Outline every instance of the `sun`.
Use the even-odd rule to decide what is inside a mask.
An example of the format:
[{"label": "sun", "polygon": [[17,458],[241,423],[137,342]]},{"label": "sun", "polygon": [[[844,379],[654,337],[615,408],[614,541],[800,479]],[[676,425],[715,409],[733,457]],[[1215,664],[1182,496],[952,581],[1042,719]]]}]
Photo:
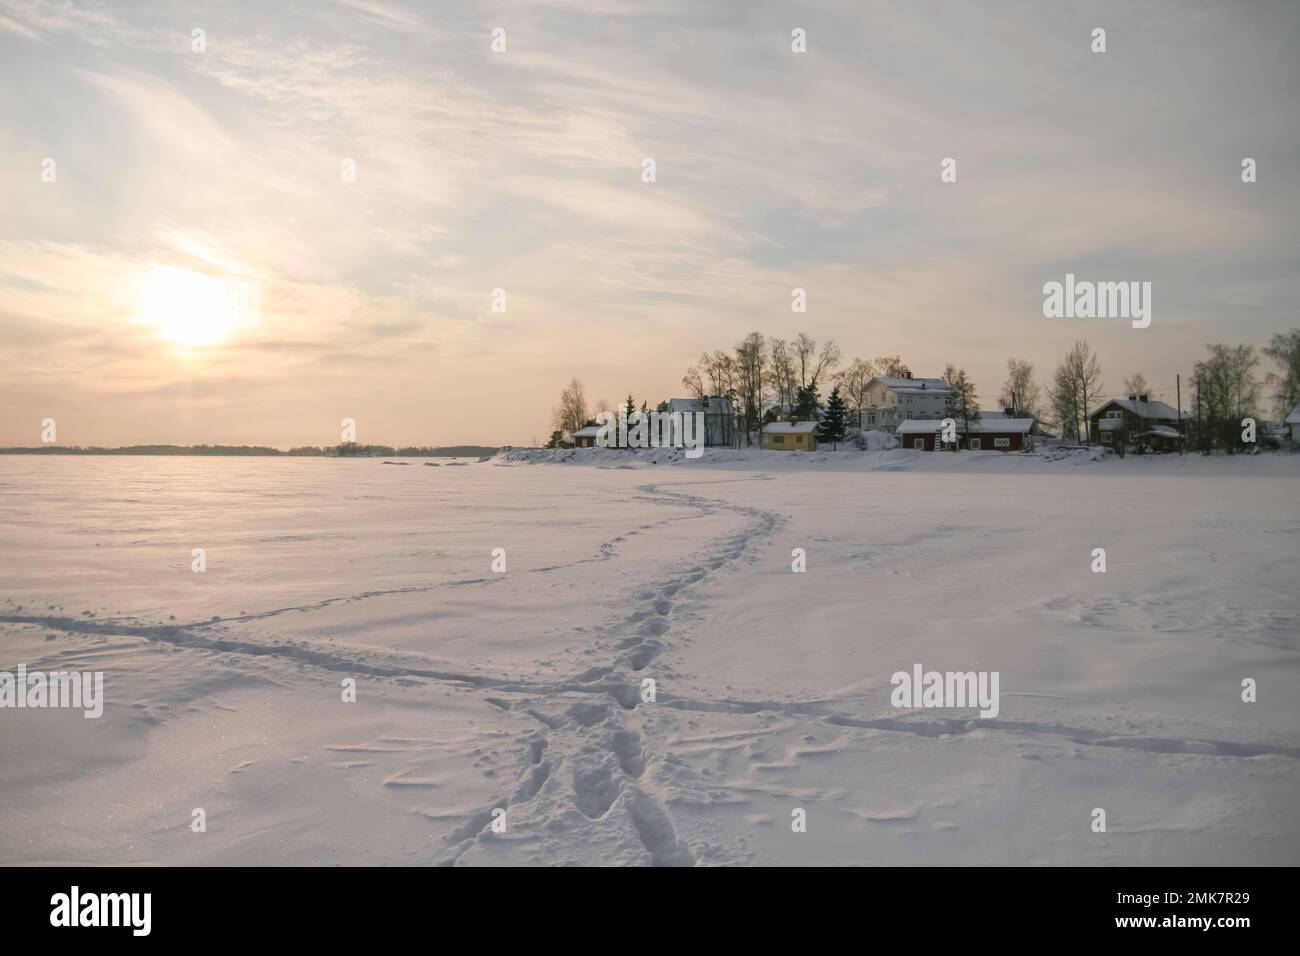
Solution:
[{"label": "sun", "polygon": [[137,295],[137,320],[153,328],[158,338],[183,348],[192,349],[215,345],[227,340],[240,328],[255,321],[259,297],[256,283],[241,282],[175,266],[155,265],[141,280]]}]

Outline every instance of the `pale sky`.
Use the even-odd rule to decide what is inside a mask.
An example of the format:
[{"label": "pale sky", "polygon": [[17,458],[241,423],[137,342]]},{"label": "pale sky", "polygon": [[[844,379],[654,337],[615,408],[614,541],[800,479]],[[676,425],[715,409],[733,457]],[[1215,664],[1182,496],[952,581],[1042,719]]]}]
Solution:
[{"label": "pale sky", "polygon": [[[199,443],[336,444],[342,418],[355,418],[360,442],[522,444],[549,435],[549,413],[568,379],[580,377],[591,400],[682,396],[681,376],[702,350],[729,349],[748,332],[836,339],[847,357],[900,353],[917,375],[938,375],[946,363],[967,367],[987,408],[995,405],[1009,355],[1036,361],[1041,382],[1076,337],[1099,353],[1107,394],[1138,370],[1165,399],[1211,340],[1264,344],[1272,333],[1300,325],[1300,3],[758,2],[539,0],[515,3],[364,0],[107,3],[0,0],[0,445],[39,445],[42,418],[56,419],[60,444]],[[1153,325],[1139,331],[1123,319],[1045,319],[1041,286],[1070,272],[1088,280],[1153,282]],[[257,310],[232,308],[227,291],[257,289]],[[791,288],[807,289],[808,313],[791,313]],[[1258,183],[1241,182],[1242,157],[1258,161]],[[939,182],[943,158],[957,159],[957,183]],[[791,29],[807,30],[807,53],[791,52]],[[1092,28],[1107,29],[1107,53],[1092,53]],[[641,182],[642,159],[655,159],[657,182]],[[506,312],[491,311],[492,289],[506,290]],[[492,52],[492,29],[505,29],[506,52]]]}]

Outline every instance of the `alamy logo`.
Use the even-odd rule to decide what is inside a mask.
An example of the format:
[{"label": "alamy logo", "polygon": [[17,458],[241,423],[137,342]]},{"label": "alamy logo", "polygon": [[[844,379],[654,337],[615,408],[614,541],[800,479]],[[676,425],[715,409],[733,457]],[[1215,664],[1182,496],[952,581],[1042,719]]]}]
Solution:
[{"label": "alamy logo", "polygon": [[891,694],[891,704],[897,708],[949,708],[980,707],[980,718],[993,718],[999,714],[999,672],[924,672],[921,663],[915,663],[911,673],[900,671],[893,674],[890,681],[894,688]]},{"label": "alamy logo", "polygon": [[58,893],[51,897],[50,924],[55,927],[131,927],[135,936],[149,936],[151,929],[151,893],[89,893],[82,896],[77,885],[72,885],[70,894]]},{"label": "alamy logo", "polygon": [[99,718],[103,711],[103,672],[27,672],[25,665],[19,665],[17,672],[0,671],[0,708],[83,708],[85,718]]},{"label": "alamy logo", "polygon": [[595,418],[599,429],[594,442],[598,448],[649,448],[672,447],[685,448],[685,458],[696,459],[702,456],[705,436],[705,414],[701,412],[688,413],[676,412],[633,412],[630,416],[622,411],[617,415],[610,411],[603,411]]},{"label": "alamy logo", "polygon": [[1097,282],[1076,279],[1074,273],[1066,273],[1065,282],[1049,281],[1043,285],[1044,302],[1043,315],[1050,318],[1130,318],[1133,328],[1144,329],[1151,325],[1151,281]]}]

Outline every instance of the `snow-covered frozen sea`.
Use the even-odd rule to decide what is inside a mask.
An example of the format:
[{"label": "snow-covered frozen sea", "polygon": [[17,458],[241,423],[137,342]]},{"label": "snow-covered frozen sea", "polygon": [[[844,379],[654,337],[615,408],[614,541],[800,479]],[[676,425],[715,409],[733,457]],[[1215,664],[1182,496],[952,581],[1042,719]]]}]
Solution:
[{"label": "snow-covered frozen sea", "polygon": [[[755,454],[655,465],[594,451],[579,463],[481,462],[226,458],[0,457],[0,671],[103,671],[107,704],[99,720],[72,709],[0,709],[0,864],[1300,864],[1300,456],[1085,461],[897,451],[806,456]],[[999,672],[1000,712],[892,706],[891,674],[924,670]],[[1092,571],[1094,548],[1106,549],[1106,573]],[[806,572],[792,572],[792,550],[806,552]],[[1242,701],[1245,679],[1256,681],[1257,701]]]}]

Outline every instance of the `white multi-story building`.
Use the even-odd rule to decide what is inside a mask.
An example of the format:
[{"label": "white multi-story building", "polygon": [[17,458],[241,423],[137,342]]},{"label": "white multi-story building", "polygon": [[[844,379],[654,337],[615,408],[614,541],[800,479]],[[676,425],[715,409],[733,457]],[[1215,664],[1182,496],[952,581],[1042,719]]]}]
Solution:
[{"label": "white multi-story building", "polygon": [[905,377],[876,377],[865,388],[861,428],[892,433],[902,421],[942,420],[945,416],[946,402],[952,390],[942,378],[915,378],[909,375]]},{"label": "white multi-story building", "polygon": [[669,400],[667,411],[671,413],[691,414],[702,411],[705,415],[704,446],[709,447],[727,447],[733,445],[735,436],[734,421],[735,413],[731,399],[724,396],[710,396],[701,398],[674,398]]}]

